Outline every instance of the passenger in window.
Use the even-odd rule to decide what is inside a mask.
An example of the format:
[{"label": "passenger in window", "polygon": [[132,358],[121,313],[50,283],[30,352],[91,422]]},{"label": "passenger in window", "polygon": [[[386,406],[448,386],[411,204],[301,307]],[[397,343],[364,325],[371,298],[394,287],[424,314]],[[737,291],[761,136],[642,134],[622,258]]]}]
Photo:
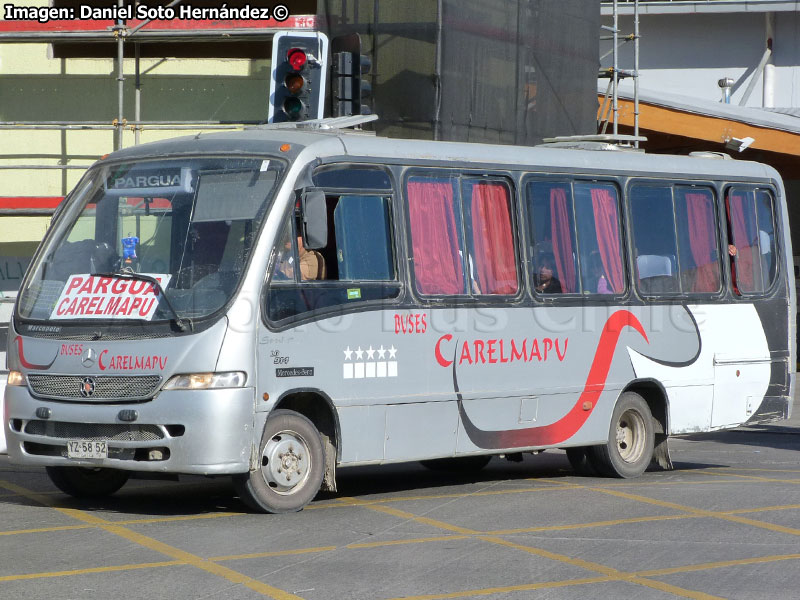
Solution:
[{"label": "passenger in window", "polygon": [[554,293],[562,293],[562,287],[560,282],[555,276],[555,266],[553,257],[548,255],[539,256],[539,264],[537,272],[535,276],[535,288],[536,292],[545,294]]},{"label": "passenger in window", "polygon": [[324,259],[320,253],[314,250],[306,250],[303,244],[302,236],[297,236],[297,242],[301,280],[324,280],[326,277],[326,267]]},{"label": "passenger in window", "polygon": [[281,280],[294,280],[294,259],[290,239],[286,239],[283,249],[279,253],[276,261],[274,273],[274,279]]},{"label": "passenger in window", "polygon": [[590,263],[591,271],[595,281],[594,291],[599,294],[612,294],[613,291],[609,285],[608,280],[605,274],[599,251],[595,250],[590,254]]}]

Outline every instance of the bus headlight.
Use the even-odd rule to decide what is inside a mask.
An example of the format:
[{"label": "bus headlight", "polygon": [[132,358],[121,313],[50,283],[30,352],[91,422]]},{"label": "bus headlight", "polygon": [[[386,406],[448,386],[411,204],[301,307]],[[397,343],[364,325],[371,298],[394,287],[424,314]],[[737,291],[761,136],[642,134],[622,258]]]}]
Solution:
[{"label": "bus headlight", "polygon": [[169,379],[162,389],[167,390],[196,390],[230,388],[238,388],[243,387],[246,381],[246,374],[242,372],[223,372],[221,373],[200,373],[176,375]]},{"label": "bus headlight", "polygon": [[25,375],[21,372],[12,370],[8,373],[7,382],[7,386],[26,386],[26,379]]}]

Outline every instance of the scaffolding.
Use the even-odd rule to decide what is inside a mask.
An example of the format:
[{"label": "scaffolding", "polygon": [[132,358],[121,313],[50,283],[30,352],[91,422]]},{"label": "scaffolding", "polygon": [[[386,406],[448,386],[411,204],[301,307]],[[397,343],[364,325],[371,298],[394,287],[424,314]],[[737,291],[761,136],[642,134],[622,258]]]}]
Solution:
[{"label": "scaffolding", "polygon": [[[634,132],[632,137],[626,136],[626,141],[633,143],[634,148],[639,148],[639,143],[647,140],[639,135],[639,55],[640,42],[639,19],[639,0],[633,0],[634,6],[634,31],[626,35],[620,35],[618,12],[618,0],[613,0],[613,26],[602,25],[602,30],[612,35],[602,35],[599,39],[613,42],[610,50],[599,58],[601,62],[611,54],[612,58],[612,67],[599,70],[599,78],[609,80],[600,112],[600,118],[598,122],[598,132],[603,135],[607,134],[609,122],[612,126],[612,137],[619,137],[619,114],[618,87],[621,79],[629,78],[633,79],[634,95]],[[632,70],[619,69],[619,49],[622,44],[633,42],[634,65]]]},{"label": "scaffolding", "polygon": [[[104,30],[68,31],[0,31],[0,44],[23,44],[69,42],[114,42],[116,46],[115,66],[117,85],[117,117],[110,121],[0,121],[0,130],[58,130],[62,131],[101,130],[114,131],[113,150],[121,149],[123,145],[123,132],[128,131],[134,132],[134,145],[140,144],[140,135],[143,130],[234,130],[266,123],[266,111],[264,120],[195,120],[175,121],[141,120],[142,85],[141,78],[140,45],[144,43],[164,42],[241,41],[270,41],[277,32],[287,28],[283,23],[281,27],[231,28],[192,30],[155,30],[147,29],[154,19],[148,19],[131,27],[124,20],[116,20],[112,26]],[[126,119],[124,97],[126,45],[134,44],[134,119]],[[2,171],[15,170],[85,170],[89,165],[12,164],[0,166]],[[317,23],[314,15],[299,15],[292,18],[295,28],[313,29]],[[14,210],[13,215],[41,214],[40,209],[30,213]],[[174,7],[182,0],[175,0],[164,7]],[[124,6],[124,0],[116,0],[119,7]],[[9,214],[4,210],[0,209],[0,214]]]}]

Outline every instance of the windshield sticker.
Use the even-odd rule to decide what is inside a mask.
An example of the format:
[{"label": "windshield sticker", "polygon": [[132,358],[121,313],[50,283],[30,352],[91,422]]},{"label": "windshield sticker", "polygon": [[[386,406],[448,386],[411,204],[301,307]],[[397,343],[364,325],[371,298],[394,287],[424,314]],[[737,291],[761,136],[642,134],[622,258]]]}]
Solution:
[{"label": "windshield sticker", "polygon": [[191,183],[192,175],[191,169],[186,167],[177,168],[162,168],[151,170],[139,169],[110,175],[104,182],[104,189],[107,194],[134,196],[145,196],[162,195],[167,192],[178,193],[189,193],[193,192]]},{"label": "windshield sticker", "polygon": [[261,164],[260,166],[260,170],[261,172],[265,172],[268,170],[270,162],[268,159],[264,159]]},{"label": "windshield sticker", "polygon": [[[51,319],[125,319],[152,320],[159,303],[158,292],[151,283],[135,279],[118,278],[105,276],[94,276],[87,274],[75,274],[69,278],[50,316]],[[162,288],[166,287],[171,277],[169,274],[143,274],[154,278],[161,284]]]}]

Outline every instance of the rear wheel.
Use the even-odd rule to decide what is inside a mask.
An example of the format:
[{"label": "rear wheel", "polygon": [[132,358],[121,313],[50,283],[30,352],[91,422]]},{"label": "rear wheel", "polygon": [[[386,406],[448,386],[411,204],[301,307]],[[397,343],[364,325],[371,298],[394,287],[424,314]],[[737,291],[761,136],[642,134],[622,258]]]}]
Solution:
[{"label": "rear wheel", "polygon": [[319,432],[310,420],[296,412],[287,410],[275,410],[267,420],[259,447],[259,464],[256,470],[234,478],[234,482],[241,498],[249,506],[257,511],[273,513],[295,512],[300,510],[315,497],[321,486],[325,469],[323,445]]},{"label": "rear wheel", "polygon": [[652,459],[655,438],[652,414],[646,402],[639,394],[632,392],[625,392],[619,398],[613,412],[608,441],[605,445],[591,447],[586,451],[589,462],[603,474],[611,477],[631,478],[639,476],[646,470]]},{"label": "rear wheel", "polygon": [[478,471],[484,468],[491,460],[491,455],[478,455],[474,456],[454,457],[449,458],[424,460],[419,463],[430,470],[439,471],[448,471],[471,472]]},{"label": "rear wheel", "polygon": [[117,491],[126,483],[130,476],[128,472],[114,469],[82,467],[47,467],[46,472],[55,486],[65,493],[77,498],[96,498],[110,495]]}]

